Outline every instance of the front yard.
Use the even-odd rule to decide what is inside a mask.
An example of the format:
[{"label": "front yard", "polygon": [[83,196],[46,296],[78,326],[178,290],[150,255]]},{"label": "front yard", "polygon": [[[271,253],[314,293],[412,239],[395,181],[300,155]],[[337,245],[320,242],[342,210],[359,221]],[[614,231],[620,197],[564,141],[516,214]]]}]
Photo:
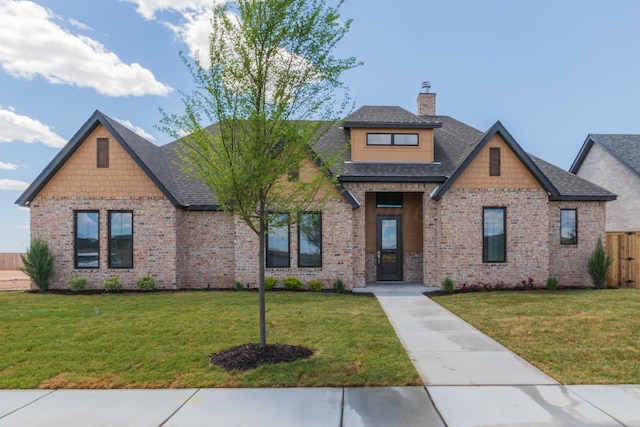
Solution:
[{"label": "front yard", "polygon": [[258,341],[258,295],[254,292],[192,292],[129,294],[64,295],[9,292],[0,294],[0,388],[147,388],[353,386],[420,385],[421,381],[376,299],[349,295],[277,292],[267,293],[267,343],[283,343],[308,347],[316,351],[311,359],[291,363],[270,365],[244,372],[236,371],[228,372],[209,364],[209,354],[236,345]]},{"label": "front yard", "polygon": [[536,366],[557,380],[565,384],[640,384],[640,290],[630,289],[613,290],[500,292],[462,294],[433,298],[440,304]]}]

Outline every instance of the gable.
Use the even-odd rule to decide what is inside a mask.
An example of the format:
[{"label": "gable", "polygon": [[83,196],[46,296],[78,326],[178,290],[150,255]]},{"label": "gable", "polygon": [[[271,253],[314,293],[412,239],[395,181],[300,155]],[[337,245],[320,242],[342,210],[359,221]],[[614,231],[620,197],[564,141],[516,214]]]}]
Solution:
[{"label": "gable", "polygon": [[[164,197],[162,191],[158,188],[109,131],[102,125],[98,125],[79,145],[73,153],[47,183],[38,194],[45,197],[103,197],[107,198],[118,197]],[[97,168],[98,138],[108,138],[108,142],[109,158],[108,167]]]},{"label": "gable", "polygon": [[[489,188],[512,189],[540,189],[544,188],[540,184],[499,134],[494,134],[453,184],[451,188]],[[490,176],[490,148],[500,148],[500,176]]]}]

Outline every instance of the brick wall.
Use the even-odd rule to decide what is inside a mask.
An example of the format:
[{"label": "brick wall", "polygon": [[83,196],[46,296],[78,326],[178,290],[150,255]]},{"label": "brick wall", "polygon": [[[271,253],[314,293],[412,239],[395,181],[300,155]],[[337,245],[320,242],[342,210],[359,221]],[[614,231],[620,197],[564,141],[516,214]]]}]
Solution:
[{"label": "brick wall", "polygon": [[[158,288],[176,288],[176,210],[166,198],[107,198],[45,197],[37,196],[31,204],[31,232],[33,237],[40,237],[47,241],[55,257],[55,277],[50,287],[57,289],[63,289],[72,272],[88,277],[91,289],[101,289],[105,278],[117,275],[125,288],[136,288],[137,279],[147,274],[151,274],[156,279]],[[108,210],[133,210],[134,269],[108,269]],[[74,269],[74,214],[75,210],[99,210],[100,269]]]},{"label": "brick wall", "polygon": [[217,288],[232,287],[234,282],[235,268],[234,250],[235,242],[235,223],[232,215],[223,212],[211,211],[187,211],[177,210],[177,259],[178,263],[177,282],[181,288]]},{"label": "brick wall", "polygon": [[[597,239],[600,237],[605,245],[605,233],[606,211],[605,202],[550,202],[549,231],[550,255],[549,274],[557,277],[560,285],[575,286],[589,286],[591,282],[588,272],[588,261],[596,245]],[[577,223],[578,245],[560,245],[560,213],[560,209],[577,209]]]},{"label": "brick wall", "polygon": [[[544,283],[548,277],[549,255],[549,198],[543,190],[470,189],[450,189],[440,202],[440,243],[439,248],[440,276],[438,282],[449,276],[455,284],[472,283],[479,281],[495,284],[499,280],[509,283],[518,283],[523,279],[533,277],[537,283]],[[507,244],[506,263],[483,263],[482,253],[483,237],[483,207],[506,207],[506,234]]]}]

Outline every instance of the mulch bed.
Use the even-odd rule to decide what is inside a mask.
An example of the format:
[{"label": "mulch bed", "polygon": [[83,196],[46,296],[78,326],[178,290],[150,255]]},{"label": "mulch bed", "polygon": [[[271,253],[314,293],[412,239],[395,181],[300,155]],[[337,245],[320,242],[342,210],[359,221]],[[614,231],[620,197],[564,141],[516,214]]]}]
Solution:
[{"label": "mulch bed", "polygon": [[219,366],[228,371],[235,370],[239,370],[244,371],[256,368],[262,365],[289,362],[310,358],[313,354],[313,350],[303,347],[281,344],[268,344],[262,348],[257,344],[245,344],[215,353],[210,356],[210,362],[215,365]]}]

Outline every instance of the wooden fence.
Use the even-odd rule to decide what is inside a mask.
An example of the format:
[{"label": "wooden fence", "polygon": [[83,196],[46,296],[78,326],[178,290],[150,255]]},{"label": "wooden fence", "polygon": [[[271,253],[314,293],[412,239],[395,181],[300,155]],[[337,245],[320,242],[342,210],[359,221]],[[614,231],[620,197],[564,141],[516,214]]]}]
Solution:
[{"label": "wooden fence", "polygon": [[606,251],[614,260],[608,271],[607,281],[607,285],[640,288],[640,232],[606,232]]},{"label": "wooden fence", "polygon": [[22,263],[21,256],[23,254],[17,253],[0,253],[0,270],[16,270],[22,267]]}]

